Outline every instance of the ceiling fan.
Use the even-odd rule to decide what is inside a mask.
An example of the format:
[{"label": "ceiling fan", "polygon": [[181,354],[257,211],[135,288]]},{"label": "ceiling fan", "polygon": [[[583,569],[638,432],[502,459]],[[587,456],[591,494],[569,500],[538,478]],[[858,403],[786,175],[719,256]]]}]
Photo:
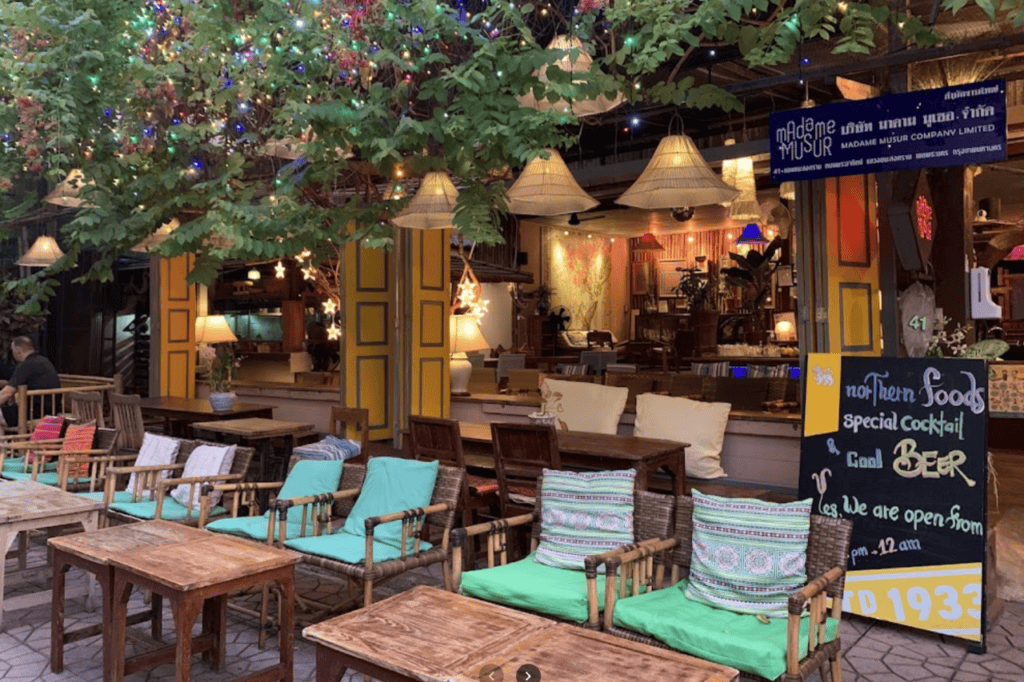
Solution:
[{"label": "ceiling fan", "polygon": [[575,212],[570,215],[568,221],[568,225],[573,226],[577,226],[583,222],[598,219],[605,218],[606,216],[602,214],[594,215],[585,215],[581,217]]}]

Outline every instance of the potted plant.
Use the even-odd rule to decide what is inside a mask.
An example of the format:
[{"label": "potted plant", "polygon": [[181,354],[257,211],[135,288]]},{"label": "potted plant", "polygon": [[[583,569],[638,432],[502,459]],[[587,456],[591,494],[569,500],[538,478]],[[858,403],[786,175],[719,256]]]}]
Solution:
[{"label": "potted plant", "polygon": [[203,346],[198,353],[210,390],[209,401],[214,411],[221,412],[231,410],[237,399],[236,394],[231,391],[231,382],[237,372],[239,363],[230,344],[222,343]]},{"label": "potted plant", "polygon": [[700,354],[714,354],[717,350],[717,344],[719,313],[717,305],[719,278],[712,264],[706,272],[695,268],[691,269],[677,268],[681,275],[679,283],[672,290],[673,294],[687,299],[691,322],[695,333],[695,350]]},{"label": "potted plant", "polygon": [[743,295],[743,310],[750,316],[754,339],[759,343],[764,342],[766,334],[761,311],[771,292],[772,276],[778,267],[778,263],[772,261],[781,246],[783,240],[777,236],[766,247],[763,252],[752,249],[745,255],[729,252],[729,256],[737,266],[722,269],[721,274],[725,276],[726,283],[741,288]]},{"label": "potted plant", "polygon": [[551,303],[551,298],[554,292],[554,289],[544,284],[540,284],[530,295],[536,300],[535,312],[540,315],[546,315],[550,311]]}]

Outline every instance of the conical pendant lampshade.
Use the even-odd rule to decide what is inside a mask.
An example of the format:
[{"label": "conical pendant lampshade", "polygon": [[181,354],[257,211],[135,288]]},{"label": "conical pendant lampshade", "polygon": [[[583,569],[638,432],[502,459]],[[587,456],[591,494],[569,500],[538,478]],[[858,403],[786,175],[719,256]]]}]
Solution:
[{"label": "conical pendant lampshade", "polygon": [[558,152],[549,148],[547,152],[550,156],[546,159],[539,156],[528,162],[519,177],[508,190],[509,207],[512,213],[525,215],[546,216],[564,215],[584,212],[597,206],[599,202],[584,191],[577,183]]},{"label": "conical pendant lampshade", "polygon": [[[556,61],[555,65],[563,71],[573,74],[590,72],[593,60],[576,36],[557,35],[548,46],[547,50],[578,50],[575,61],[567,55]],[[618,107],[624,100],[624,96],[618,92],[613,99],[609,99],[603,93],[592,99],[573,99],[571,105],[572,113],[579,117],[584,117],[604,113]],[[543,111],[552,109],[559,112],[567,112],[570,108],[570,103],[563,98],[553,103],[542,97],[539,101],[531,91],[517,97],[521,105]],[[548,83],[546,68],[533,72],[542,83]],[[574,78],[572,83],[583,83],[583,80]]]},{"label": "conical pendant lampshade", "polygon": [[425,175],[418,190],[408,205],[392,219],[393,224],[412,229],[437,229],[452,228],[458,191],[445,172],[433,171]]},{"label": "conical pendant lampshade", "polygon": [[749,157],[742,157],[737,160],[737,167],[736,186],[739,191],[739,196],[734,199],[729,208],[729,218],[736,220],[760,220],[761,211],[756,196],[756,187],[753,168],[753,159]]},{"label": "conical pendant lampshade", "polygon": [[741,236],[736,240],[736,244],[741,245],[760,245],[767,244],[768,240],[764,237],[758,225],[754,223],[746,225]]},{"label": "conical pendant lampshade", "polygon": [[639,252],[663,251],[665,250],[664,246],[660,244],[656,237],[653,233],[647,232],[640,236],[637,246],[634,247],[634,251]]},{"label": "conical pendant lampshade", "polygon": [[18,266],[31,267],[47,267],[53,264],[65,255],[54,238],[46,235],[42,235],[38,237],[30,248],[17,262]]},{"label": "conical pendant lampshade", "polygon": [[636,181],[615,203],[643,209],[667,209],[684,206],[698,206],[726,202],[737,195],[736,189],[725,184],[707,164],[691,139],[685,135],[669,135],[662,139],[646,168]]},{"label": "conical pendant lampshade", "polygon": [[156,248],[166,240],[172,232],[180,226],[180,224],[177,218],[173,218],[168,222],[163,224],[155,231],[150,235],[131,247],[131,251],[146,253]]},{"label": "conical pendant lampshade", "polygon": [[[44,197],[44,201],[51,204],[72,208],[85,207],[93,207],[80,197],[80,189],[85,183],[83,171],[77,168],[71,170],[64,180],[59,183],[56,188]],[[92,180],[87,184],[95,184]]]},{"label": "conical pendant lampshade", "polygon": [[[722,165],[722,181],[727,185],[731,187],[736,187],[736,179],[737,163],[736,159],[725,159]],[[724,142],[724,146],[734,146],[736,142],[734,138],[727,138]],[[722,206],[728,206],[732,201],[722,202]]]}]

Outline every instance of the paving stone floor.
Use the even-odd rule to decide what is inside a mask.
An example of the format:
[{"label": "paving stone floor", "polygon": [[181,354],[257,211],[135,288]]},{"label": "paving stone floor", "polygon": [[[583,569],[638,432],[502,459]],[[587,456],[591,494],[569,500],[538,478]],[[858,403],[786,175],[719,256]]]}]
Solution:
[{"label": "paving stone floor", "polygon": [[[844,646],[844,681],[854,682],[1024,682],[1024,603],[1009,603],[989,636],[986,655],[968,654],[964,641],[855,617],[844,616],[842,635]],[[54,675],[49,669],[50,611],[47,606],[6,612],[0,636],[0,680],[15,682],[103,682],[101,650],[98,638],[86,639],[66,646],[64,672]],[[243,615],[229,612],[226,670],[216,674],[198,660],[192,667],[192,679],[201,682],[230,679],[264,667],[277,660],[276,637],[270,640],[265,650],[258,649],[255,621]],[[41,538],[37,538],[30,551],[28,579],[7,589],[8,597],[46,586],[50,575]],[[374,594],[378,600],[417,584],[441,585],[440,568],[420,569],[380,587]],[[315,678],[314,647],[302,639],[297,626],[295,640],[295,682],[312,682]],[[300,567],[298,582],[299,593],[322,598],[331,595],[336,587],[306,567]],[[85,596],[68,599],[66,614],[67,627],[100,622],[100,610],[87,610]],[[158,682],[174,679],[173,667],[169,664],[129,676],[126,680]],[[85,573],[72,568],[68,585],[85,585]],[[143,609],[142,594],[134,593],[128,611]],[[165,608],[164,633],[174,633],[169,610]],[[16,562],[8,559],[7,572],[16,571]],[[344,681],[360,682],[360,675],[348,675]],[[635,675],[624,670],[623,680],[635,680]]]}]

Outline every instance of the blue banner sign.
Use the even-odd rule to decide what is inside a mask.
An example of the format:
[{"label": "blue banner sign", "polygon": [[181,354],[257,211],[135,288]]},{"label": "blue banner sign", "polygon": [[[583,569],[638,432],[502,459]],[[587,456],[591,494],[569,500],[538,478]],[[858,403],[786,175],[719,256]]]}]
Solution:
[{"label": "blue banner sign", "polygon": [[996,161],[1007,159],[1005,83],[1002,79],[984,82],[780,112],[770,115],[771,179],[776,182]]}]

